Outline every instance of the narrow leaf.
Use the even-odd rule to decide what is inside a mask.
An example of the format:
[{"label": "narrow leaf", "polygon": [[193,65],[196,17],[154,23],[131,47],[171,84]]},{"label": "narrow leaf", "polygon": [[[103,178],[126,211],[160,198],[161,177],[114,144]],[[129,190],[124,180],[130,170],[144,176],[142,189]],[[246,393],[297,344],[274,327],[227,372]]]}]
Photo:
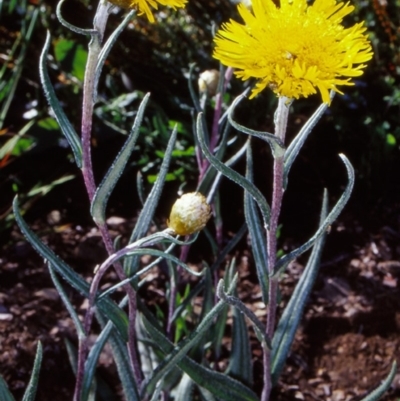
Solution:
[{"label": "narrow leaf", "polygon": [[113,324],[109,321],[98,337],[95,343],[92,347],[85,363],[84,379],[82,384],[81,401],[87,401],[92,388],[93,383],[95,380],[95,375],[97,362],[101,352],[105,345],[108,339],[113,328]]},{"label": "narrow leaf", "polygon": [[[258,279],[261,287],[262,297],[264,304],[268,304],[268,284],[269,280],[268,269],[268,256],[266,244],[266,234],[258,213],[254,200],[246,190],[244,196],[244,213],[250,236],[253,256],[256,267]],[[253,158],[250,143],[247,149],[246,166],[246,178],[251,182],[253,182]]]},{"label": "narrow leaf", "polygon": [[10,392],[8,388],[7,384],[4,380],[2,376],[0,374],[0,400],[3,401],[15,401],[14,397],[13,396]]},{"label": "narrow leaf", "polygon": [[[184,263],[178,258],[173,255],[164,252],[156,249],[147,248],[143,248],[134,250],[126,255],[136,255],[140,256],[145,255],[160,257],[156,260],[160,261],[163,259],[173,262],[177,265],[181,266],[185,270],[189,273],[197,277],[200,277],[204,275],[205,271],[203,270],[199,272],[192,270],[188,265]],[[108,289],[100,295],[99,300],[105,296],[113,292],[117,289],[138,278],[149,270],[156,264],[152,263],[147,266],[136,273],[130,277],[121,281],[115,285]]]},{"label": "narrow leaf", "polygon": [[24,394],[22,401],[34,401],[36,396],[37,386],[39,378],[40,369],[42,360],[43,352],[42,346],[40,341],[39,340],[37,347],[37,349],[33,368],[29,382]]},{"label": "narrow leaf", "polygon": [[[214,175],[216,174],[215,178],[208,190],[203,193],[208,193],[207,198],[208,203],[211,203],[216,196],[222,176],[224,175],[219,171],[212,167],[206,171],[213,171]],[[245,153],[248,145],[247,141],[237,152],[224,163],[225,166],[230,167],[235,164]],[[217,155],[217,159],[221,160],[221,158]],[[200,185],[202,186],[203,182]],[[211,179],[211,175],[209,178]]]},{"label": "narrow leaf", "polygon": [[202,400],[207,401],[218,401],[211,392],[204,388],[200,386],[197,386],[199,390],[202,397]]},{"label": "narrow leaf", "polygon": [[204,140],[204,135],[203,124],[201,118],[201,114],[199,114],[197,121],[197,135],[201,149],[205,156],[214,167],[224,175],[239,185],[247,191],[254,198],[258,205],[261,211],[265,224],[268,225],[270,216],[270,209],[268,204],[265,198],[259,190],[250,182],[244,177],[229,167],[228,167],[214,156],[212,154],[208,148]]},{"label": "narrow leaf", "polygon": [[145,109],[151,94],[147,94],[143,99],[141,103],[132,128],[130,134],[127,139],[121,150],[114,161],[103,180],[97,189],[91,204],[91,213],[95,222],[99,224],[105,224],[105,212],[108,200],[124,169],[135,146],[139,133]]},{"label": "narrow leaf", "polygon": [[224,308],[225,306],[224,302],[220,301],[214,307],[205,317],[201,322],[191,333],[186,339],[182,341],[174,348],[172,352],[168,354],[158,366],[151,377],[146,383],[142,392],[143,395],[148,395],[152,393],[158,381],[160,380],[184,358],[188,352],[203,336],[214,322],[214,320]]},{"label": "narrow leaf", "polygon": [[[276,383],[280,375],[283,368],[292,344],[308,298],[317,275],[322,251],[327,233],[323,233],[316,241],[307,264],[301,277],[294,290],[289,302],[285,308],[278,324],[272,343],[272,353],[271,357],[272,363],[272,378],[274,383]],[[320,218],[320,225],[326,219],[328,206],[328,200],[327,191],[324,192],[322,207]]]},{"label": "narrow leaf", "polygon": [[47,264],[51,277],[56,288],[73,321],[79,338],[84,337],[84,332],[83,327],[80,321],[77,313],[70,301],[64,289],[58,279],[50,261]]},{"label": "narrow leaf", "polygon": [[[81,400],[83,401],[87,401],[91,391],[93,382],[97,380],[95,376],[97,362],[104,347],[111,334],[114,327],[111,321],[108,321],[97,338],[95,343],[91,348],[88,356],[86,360],[85,365],[84,376],[82,385]],[[128,297],[126,296],[118,306],[122,308],[127,304]],[[100,321],[104,320],[100,316]],[[116,335],[116,331],[114,329],[114,335]]]},{"label": "narrow leaf", "polygon": [[77,365],[78,361],[77,354],[77,350],[75,346],[68,338],[64,338],[64,344],[66,348],[70,365],[73,372],[76,377],[77,371]]},{"label": "narrow leaf", "polygon": [[397,363],[395,360],[392,365],[392,367],[388,375],[385,380],[381,383],[381,385],[374,390],[368,395],[361,400],[362,401],[376,401],[380,399],[383,395],[390,387],[390,386],[393,381],[396,374],[397,368]]},{"label": "narrow leaf", "polygon": [[80,139],[77,134],[64,112],[58,100],[52,85],[48,74],[46,61],[50,44],[51,37],[49,33],[47,33],[46,40],[43,50],[40,57],[39,68],[41,82],[48,102],[54,113],[56,119],[63,133],[71,147],[77,165],[80,169],[82,166],[82,147]]},{"label": "narrow leaf", "polygon": [[[53,267],[68,283],[82,294],[87,297],[89,296],[89,284],[61,259],[46,245],[39,238],[28,226],[21,215],[18,204],[18,198],[15,196],[13,203],[13,209],[16,221],[23,233],[34,248],[42,257],[51,263]],[[123,338],[127,339],[127,334],[128,320],[125,312],[118,307],[115,303],[108,298],[97,301],[97,305],[102,312],[113,322]]]},{"label": "narrow leaf", "polygon": [[[291,167],[301,148],[305,142],[308,136],[311,132],[328,107],[328,103],[323,103],[315,112],[305,124],[300,131],[292,141],[287,149],[284,159],[284,188],[287,184],[288,175]],[[335,92],[331,91],[330,96],[331,100],[333,99]]]},{"label": "narrow leaf", "polygon": [[262,140],[266,142],[270,145],[272,153],[273,153],[274,157],[281,155],[285,152],[285,148],[283,143],[278,137],[273,134],[267,132],[257,131],[248,128],[237,123],[233,119],[233,114],[237,106],[240,102],[242,100],[246,97],[248,90],[246,90],[244,94],[238,96],[234,101],[231,106],[229,110],[228,118],[231,125],[238,131],[248,135],[257,137]]},{"label": "narrow leaf", "polygon": [[348,181],[347,187],[335,206],[320,226],[318,230],[313,237],[309,239],[306,243],[301,246],[278,260],[276,265],[275,272],[276,275],[282,268],[286,267],[289,263],[300,255],[305,252],[312,247],[316,240],[321,237],[324,233],[340,214],[350,197],[354,184],[355,177],[354,176],[354,170],[349,160],[342,154],[338,156],[340,156],[347,169]]},{"label": "narrow leaf", "polygon": [[248,330],[243,313],[239,312],[234,306],[233,310],[232,341],[232,349],[230,354],[229,363],[227,374],[250,386],[253,384],[253,376],[252,372],[253,368],[252,359]]},{"label": "narrow leaf", "polygon": [[[158,177],[149,195],[146,200],[130,238],[130,243],[144,236],[148,230],[160,197],[168,170],[177,135],[177,128],[175,127],[170,138],[159,173]],[[131,276],[136,272],[138,265],[138,258],[136,257],[125,258],[124,266],[127,276]]]},{"label": "narrow leaf", "polygon": [[198,113],[202,112],[199,99],[197,94],[193,86],[193,79],[195,63],[191,63],[189,69],[189,73],[188,84],[189,90],[192,100],[193,103],[195,107],[196,113]]},{"label": "narrow leaf", "polygon": [[127,357],[127,353],[126,344],[119,335],[115,335],[110,337],[110,344],[112,348],[114,358],[117,368],[119,377],[121,381],[125,398],[126,401],[140,401],[133,373],[131,368],[130,363]]},{"label": "narrow leaf", "polygon": [[243,237],[246,232],[247,232],[247,228],[246,224],[243,224],[237,233],[230,240],[222,250],[218,252],[218,256],[216,261],[213,264],[209,270],[213,271],[219,267],[224,261],[227,255],[230,253]]},{"label": "narrow leaf", "polygon": [[180,381],[175,394],[174,401],[193,401],[193,391],[194,383],[192,379],[187,374],[183,374],[182,378]]},{"label": "narrow leaf", "polygon": [[[222,175],[217,170],[210,165],[207,170],[197,188],[198,191],[202,193],[210,193],[211,186],[217,188],[217,184],[215,184],[215,181],[221,179],[215,176],[218,175]],[[226,151],[228,144],[228,138],[231,128],[231,126],[228,122],[225,127],[217,150],[215,156],[217,159],[222,160]],[[199,146],[197,136],[194,136],[196,143],[196,145]]]},{"label": "narrow leaf", "polygon": [[[127,14],[123,20],[119,25],[108,38],[106,42],[102,48],[98,58],[95,73],[95,80],[94,87],[97,91],[99,79],[102,71],[103,66],[113,46],[122,32],[128,24],[131,19],[136,12],[136,10],[132,10]],[[94,97],[96,98],[96,94]]]},{"label": "narrow leaf", "polygon": [[[178,364],[181,369],[189,375],[196,384],[206,389],[216,396],[219,399],[225,401],[259,401],[258,397],[253,391],[236,380],[228,376],[218,372],[215,372],[193,361],[189,357],[185,356]],[[155,342],[165,354],[172,352],[175,346],[153,325],[144,317],[143,319],[146,329]]]}]

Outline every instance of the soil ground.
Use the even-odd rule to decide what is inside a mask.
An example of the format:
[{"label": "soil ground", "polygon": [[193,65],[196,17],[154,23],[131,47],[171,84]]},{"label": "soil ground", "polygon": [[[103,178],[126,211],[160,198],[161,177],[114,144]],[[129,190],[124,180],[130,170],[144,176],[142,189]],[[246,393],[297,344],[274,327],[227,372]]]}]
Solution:
[{"label": "soil ground", "polygon": [[[394,359],[400,364],[400,222],[399,215],[393,212],[385,217],[380,226],[371,231],[349,218],[332,227],[318,277],[285,369],[272,398],[277,401],[304,400],[348,401],[360,399],[386,376]],[[44,355],[37,401],[71,401],[74,380],[64,340],[76,341],[73,324],[54,287],[45,264],[21,235],[15,226],[1,257],[0,284],[0,371],[16,398],[20,399],[28,380],[38,339],[43,342]],[[58,211],[53,211],[45,219],[30,224],[34,231],[81,274],[90,279],[94,266],[104,258],[99,233],[95,230],[65,221]],[[240,251],[240,296],[262,319],[265,314],[251,259],[246,249]],[[290,265],[282,280],[282,307],[288,299],[304,268],[302,260]],[[122,218],[113,217],[110,221],[113,234],[127,237],[132,223]],[[400,397],[400,374],[397,375],[391,389],[382,400],[386,401],[398,401]],[[162,283],[157,282],[157,274],[153,274],[156,281],[145,296],[163,302]],[[103,376],[113,376],[113,368],[109,359],[105,356],[102,361]],[[254,347],[255,373],[256,380],[261,374],[260,351]],[[73,290],[66,289],[82,314],[85,305]]]}]

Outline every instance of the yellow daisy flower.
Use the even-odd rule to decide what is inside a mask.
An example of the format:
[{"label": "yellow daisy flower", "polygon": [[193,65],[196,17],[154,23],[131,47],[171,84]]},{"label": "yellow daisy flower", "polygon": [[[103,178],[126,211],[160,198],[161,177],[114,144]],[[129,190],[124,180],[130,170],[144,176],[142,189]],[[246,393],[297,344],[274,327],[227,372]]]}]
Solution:
[{"label": "yellow daisy flower", "polygon": [[237,7],[244,24],[231,20],[223,25],[216,35],[214,57],[223,64],[238,69],[235,74],[243,80],[254,78],[259,79],[249,98],[253,98],[268,85],[277,95],[292,98],[307,97],[319,90],[324,103],[330,103],[329,89],[341,93],[336,87],[340,85],[352,85],[351,78],[362,75],[365,64],[373,55],[371,45],[365,33],[366,29],[362,22],[346,29],[341,23],[344,17],[353,11],[354,7],[346,3],[338,3],[334,0],[316,0],[309,6],[307,0],[280,0],[280,7],[276,6],[272,0],[252,0],[252,12],[242,4]]},{"label": "yellow daisy flower", "polygon": [[136,8],[139,10],[139,15],[145,14],[151,23],[155,21],[150,6],[155,9],[158,9],[158,4],[171,7],[175,9],[184,7],[188,0],[107,0],[111,3],[120,7],[125,8],[131,9]]}]

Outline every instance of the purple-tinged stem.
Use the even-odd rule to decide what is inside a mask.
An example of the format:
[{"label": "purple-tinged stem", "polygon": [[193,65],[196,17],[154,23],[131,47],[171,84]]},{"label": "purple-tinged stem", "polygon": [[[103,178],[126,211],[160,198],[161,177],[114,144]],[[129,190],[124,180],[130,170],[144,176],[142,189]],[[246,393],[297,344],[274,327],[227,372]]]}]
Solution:
[{"label": "purple-tinged stem", "polygon": [[[273,169],[273,184],[270,221],[266,235],[267,239],[268,261],[269,285],[269,301],[267,307],[267,311],[266,334],[269,339],[273,338],[275,327],[277,304],[278,280],[273,274],[276,263],[277,245],[277,231],[284,190],[283,186],[284,166],[284,154],[280,155],[275,155]],[[289,111],[288,99],[284,97],[279,97],[275,123],[275,135],[284,143]],[[271,351],[265,346],[263,352],[264,384],[261,401],[268,401],[272,389],[271,366]]]},{"label": "purple-tinged stem", "polygon": [[[83,177],[90,202],[92,202],[96,189],[91,156],[91,141],[93,113],[95,101],[96,86],[95,74],[104,34],[108,18],[108,11],[110,4],[106,1],[100,0],[94,21],[94,27],[97,33],[92,38],[89,46],[87,63],[85,73],[83,92],[82,117],[81,129],[82,151],[83,164],[82,169]],[[128,350],[137,385],[140,385],[142,378],[136,347],[136,341],[135,324],[137,311],[136,298],[136,292],[129,283],[123,287],[128,294],[129,306]],[[74,401],[79,401],[83,382],[84,370],[85,361],[88,353],[88,344],[87,337],[89,333],[94,311],[93,307],[96,293],[91,293],[89,301],[90,305],[86,314],[84,323],[85,337],[79,341],[78,361],[76,382],[74,394]],[[114,253],[114,249],[111,237],[106,224],[97,224],[109,256]],[[122,265],[118,261],[114,266],[120,281],[126,278]],[[96,282],[96,275],[91,285]]]},{"label": "purple-tinged stem", "polygon": [[89,45],[87,62],[85,72],[83,91],[82,116],[81,130],[83,166],[82,169],[83,177],[90,201],[92,201],[96,190],[91,157],[91,144],[92,122],[94,105],[95,101],[94,97],[95,91],[95,73],[99,56],[101,49],[101,45],[108,17],[108,11],[109,5],[106,1],[100,0],[94,21],[94,28],[98,34],[92,35],[91,41]]},{"label": "purple-tinged stem", "polygon": [[[218,92],[215,96],[215,103],[212,127],[209,148],[212,153],[213,153],[217,145],[220,138],[219,123],[221,117],[223,100],[223,95],[231,78],[232,78],[233,70],[230,66],[225,73],[224,87],[222,92]],[[199,177],[199,183],[201,182],[209,166],[209,162],[206,158],[202,158],[203,161],[199,168],[200,172]]]},{"label": "purple-tinged stem", "polygon": [[[94,196],[96,188],[91,157],[91,143],[92,119],[94,106],[95,80],[95,72],[99,55],[101,48],[101,44],[107,21],[108,15],[108,3],[104,2],[100,0],[94,22],[96,34],[92,35],[91,41],[89,45],[88,56],[85,72],[83,91],[81,134],[82,146],[82,155],[83,161],[82,172],[84,181],[90,202],[91,202]],[[79,338],[78,362],[74,396],[74,401],[80,401],[84,374],[84,366],[88,351],[88,343],[87,338],[89,333],[86,329],[88,320],[90,320],[93,313],[89,308],[86,313],[84,325],[85,338]]]},{"label": "purple-tinged stem", "polygon": [[[88,334],[90,331],[93,319],[95,308],[95,302],[99,287],[100,282],[105,273],[112,265],[117,266],[117,272],[123,267],[117,262],[120,259],[131,251],[140,247],[153,245],[163,239],[163,238],[151,236],[148,241],[144,242],[141,240],[131,244],[120,250],[115,253],[112,251],[110,256],[102,263],[96,272],[90,286],[89,297],[89,305],[84,320],[84,327],[85,337],[80,339],[78,359],[78,363],[77,378],[81,380],[76,382],[74,400],[79,400],[82,387],[82,383],[84,370],[84,364],[89,350],[88,339]],[[132,348],[128,342],[128,350],[133,367],[133,372],[138,385],[139,387],[143,379],[142,378],[141,370],[139,364],[134,362],[138,361],[135,343]],[[129,311],[129,325],[130,333],[135,334],[134,319],[137,316],[132,313],[136,313],[136,297],[133,297],[135,304],[130,306]],[[127,283],[123,288],[134,292],[134,289]],[[122,269],[123,280],[126,277]],[[78,374],[78,372],[83,374],[81,378]],[[134,352],[133,356],[130,354]]]}]

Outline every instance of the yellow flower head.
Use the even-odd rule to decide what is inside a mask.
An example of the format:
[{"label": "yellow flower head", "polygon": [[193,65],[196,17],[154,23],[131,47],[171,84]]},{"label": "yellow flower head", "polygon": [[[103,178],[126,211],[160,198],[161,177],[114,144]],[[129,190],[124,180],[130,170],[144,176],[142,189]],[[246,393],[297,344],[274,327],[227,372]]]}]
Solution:
[{"label": "yellow flower head", "polygon": [[340,85],[352,85],[351,78],[362,75],[365,63],[373,57],[371,45],[365,33],[366,29],[361,22],[347,29],[341,23],[344,17],[353,11],[354,7],[345,2],[337,4],[335,0],[316,0],[309,6],[307,0],[280,0],[280,7],[276,6],[272,0],[252,0],[252,12],[242,4],[237,7],[244,24],[231,20],[222,26],[216,35],[214,57],[223,64],[238,69],[235,74],[244,80],[255,77],[258,81],[251,95],[251,99],[268,86],[278,95],[292,98],[307,97],[319,90],[324,103],[330,103],[329,89],[341,93],[336,87]]},{"label": "yellow flower head", "polygon": [[107,0],[111,3],[120,7],[125,8],[131,9],[136,8],[139,10],[139,15],[146,14],[150,22],[154,22],[154,17],[150,8],[151,5],[154,9],[158,9],[158,4],[168,6],[174,8],[180,8],[184,7],[188,0]]}]

